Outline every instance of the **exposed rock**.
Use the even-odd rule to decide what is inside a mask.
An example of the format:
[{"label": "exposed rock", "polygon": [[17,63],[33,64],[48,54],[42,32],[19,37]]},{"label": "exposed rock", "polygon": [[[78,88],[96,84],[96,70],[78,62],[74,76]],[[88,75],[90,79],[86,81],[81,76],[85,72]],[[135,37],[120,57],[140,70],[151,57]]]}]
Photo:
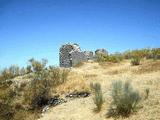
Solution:
[{"label": "exposed rock", "polygon": [[88,92],[73,92],[75,93],[71,93],[67,95],[66,94],[66,98],[78,98],[82,97],[83,98],[91,96],[90,95],[90,93]]},{"label": "exposed rock", "polygon": [[42,110],[42,113],[44,113],[48,111],[49,109],[49,105],[45,106]]},{"label": "exposed rock", "polygon": [[108,55],[108,52],[104,49],[97,49],[95,52],[96,56],[98,54]]},{"label": "exposed rock", "polygon": [[55,96],[51,98],[48,100],[48,105],[54,106],[67,102],[67,101],[61,98],[58,97],[60,96]]}]

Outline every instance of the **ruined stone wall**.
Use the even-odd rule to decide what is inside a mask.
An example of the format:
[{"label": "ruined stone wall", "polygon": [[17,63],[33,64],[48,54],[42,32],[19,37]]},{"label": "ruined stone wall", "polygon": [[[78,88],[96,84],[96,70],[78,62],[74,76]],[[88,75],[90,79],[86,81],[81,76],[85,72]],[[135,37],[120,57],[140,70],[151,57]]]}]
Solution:
[{"label": "ruined stone wall", "polygon": [[73,46],[68,44],[69,45],[64,45],[60,48],[59,57],[60,67],[71,67],[72,66],[71,63],[70,52],[74,49]]},{"label": "ruined stone wall", "polygon": [[60,47],[59,57],[60,67],[67,67],[65,68],[71,67],[79,63],[80,62],[87,61],[87,60],[89,56],[87,56],[83,51],[82,53],[78,44],[73,44],[67,43],[69,44],[62,45],[61,49]]},{"label": "ruined stone wall", "polygon": [[87,61],[87,56],[83,53],[85,52],[73,51],[75,52],[71,52],[71,58],[72,66],[74,66],[79,63],[82,62]]},{"label": "ruined stone wall", "polygon": [[[82,62],[93,59],[95,58],[94,53],[91,51],[81,51],[81,50],[78,44],[74,44],[68,43],[69,44],[62,45],[62,47],[60,49],[59,53],[59,57],[60,67],[63,67],[68,68],[74,66],[79,63]],[[106,55],[108,54],[106,50],[104,49],[97,49],[95,53],[96,54],[106,54]]]},{"label": "ruined stone wall", "polygon": [[93,59],[94,55],[92,51],[84,51],[84,53],[88,60],[89,60]]}]

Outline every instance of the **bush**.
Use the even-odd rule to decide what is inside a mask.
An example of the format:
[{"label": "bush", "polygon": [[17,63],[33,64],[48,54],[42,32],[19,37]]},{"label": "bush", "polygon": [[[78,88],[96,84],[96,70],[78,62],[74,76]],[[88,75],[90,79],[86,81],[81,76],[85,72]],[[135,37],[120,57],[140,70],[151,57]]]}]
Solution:
[{"label": "bush", "polygon": [[29,89],[26,90],[25,94],[24,98],[25,96],[25,102],[30,105],[31,105],[33,109],[35,109],[41,107],[46,104],[46,102],[48,99],[50,95],[51,81],[48,80],[48,71],[46,69],[46,61],[42,60],[42,62],[34,60],[35,59],[32,59],[30,60],[29,61],[31,65],[29,66],[32,66],[27,68],[30,68],[28,69],[33,71],[33,75],[31,77],[32,81],[31,79],[31,85],[30,83]]},{"label": "bush", "polygon": [[33,70],[33,74],[31,78],[32,79],[31,82],[29,89],[26,90],[25,95],[25,103],[29,104],[34,109],[41,107],[47,104],[47,102],[51,96],[51,90],[55,87],[63,83],[67,80],[67,78],[69,71],[65,69],[62,70],[58,68],[51,66],[50,65],[48,69],[46,66],[46,61],[44,61],[40,62],[35,60],[31,60],[31,69]]},{"label": "bush", "polygon": [[6,68],[0,72],[0,73],[1,78],[0,76],[1,80],[5,80],[13,78],[19,75],[20,71],[20,68],[18,66],[14,65],[13,65],[8,68]]},{"label": "bush", "polygon": [[38,72],[36,73],[40,72],[45,69],[46,65],[48,61],[46,59],[42,59],[42,61],[41,62],[36,60],[33,58],[29,60],[29,61],[31,65],[30,64],[31,68],[30,68],[29,67],[28,65],[29,72],[30,70],[31,69],[33,72]]},{"label": "bush", "polygon": [[26,69],[23,67],[22,67],[19,72],[19,76],[20,75],[22,76],[26,74]]},{"label": "bush", "polygon": [[106,61],[114,63],[118,63],[118,62],[122,61],[123,58],[119,56],[114,55],[110,55],[109,57],[108,55],[108,59],[107,57]]},{"label": "bush", "polygon": [[132,58],[131,61],[131,65],[135,66],[136,65],[140,65],[140,58],[136,57],[134,58]]},{"label": "bush", "polygon": [[129,51],[131,50],[126,51],[123,53],[124,57],[124,58],[129,59],[133,58],[134,57],[144,58],[151,59],[160,59],[160,48],[155,48],[149,49],[151,48],[147,48],[143,49],[135,50]]},{"label": "bush", "polygon": [[28,65],[26,68],[26,74],[28,74],[32,72],[31,65]]},{"label": "bush", "polygon": [[67,69],[61,69],[53,66],[49,66],[48,73],[49,73],[48,78],[51,82],[52,80],[52,86],[56,87],[57,86],[64,83],[67,79],[69,72],[69,70]]},{"label": "bush", "polygon": [[113,83],[112,88],[113,86],[112,90],[112,94],[113,102],[112,102],[109,110],[107,114],[109,118],[110,117],[112,116],[114,117],[121,116],[119,115],[124,116],[126,117],[129,116],[130,113],[135,111],[140,100],[139,92],[134,90],[133,89],[129,81],[127,81],[124,83],[121,81],[117,81]]},{"label": "bush", "polygon": [[106,61],[106,57],[108,56],[101,54],[97,54],[96,57],[96,61],[99,62],[105,62]]},{"label": "bush", "polygon": [[94,110],[97,112],[99,112],[101,109],[104,102],[103,95],[101,87],[102,86],[98,83],[94,83],[96,84],[92,84],[90,85],[92,90],[94,91],[94,98],[93,98],[95,105],[96,103],[97,108]]},{"label": "bush", "polygon": [[117,54],[107,55],[100,54],[96,55],[96,61],[99,62],[108,62],[117,63],[123,60],[123,56],[119,55],[121,54]]},{"label": "bush", "polygon": [[9,104],[0,102],[0,119],[3,120],[12,120],[14,115],[14,111],[11,105]]},{"label": "bush", "polygon": [[16,94],[15,93],[14,91],[7,86],[5,85],[1,86],[0,84],[0,120],[12,120],[14,115],[15,109],[14,111],[13,105],[12,105]]},{"label": "bush", "polygon": [[155,48],[151,50],[151,56],[152,56],[154,60],[159,59],[160,59],[160,48]]},{"label": "bush", "polygon": [[43,107],[41,106],[46,105],[48,98],[49,100],[50,95],[51,83],[52,85],[51,80],[50,82],[47,78],[47,74],[46,71],[40,71],[42,72],[38,74],[36,73],[32,79],[31,84],[29,90],[29,94],[27,96],[30,98],[25,98],[29,100],[29,104],[34,108]]},{"label": "bush", "polygon": [[[51,97],[51,93],[54,88],[55,87],[59,85],[64,83],[67,79],[67,78],[69,71],[68,69],[62,69],[55,67],[51,66],[46,68],[47,60],[38,61],[34,59],[29,60],[30,64],[25,68],[20,68],[16,66],[12,66],[8,68],[7,68],[0,72],[0,83],[4,83],[0,85],[0,120],[17,120],[21,119],[23,120],[31,116],[31,120],[33,120],[32,117],[35,119],[39,116],[39,112],[44,105],[48,104],[48,101]],[[27,73],[31,73],[30,76],[31,81],[26,85],[25,83],[21,84],[21,88],[15,86],[11,89],[8,84],[8,82],[13,82],[9,80],[6,79],[11,79],[17,76],[26,74]],[[21,100],[22,96],[23,98],[21,102]],[[35,114],[32,113],[35,112]]]}]

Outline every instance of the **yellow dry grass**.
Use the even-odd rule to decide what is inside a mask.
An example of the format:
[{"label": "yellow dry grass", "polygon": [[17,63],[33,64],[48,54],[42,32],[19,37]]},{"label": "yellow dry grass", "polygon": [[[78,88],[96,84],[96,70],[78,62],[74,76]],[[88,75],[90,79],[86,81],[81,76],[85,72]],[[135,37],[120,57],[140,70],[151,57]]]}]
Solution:
[{"label": "yellow dry grass", "polygon": [[86,83],[84,78],[82,74],[79,74],[73,71],[72,70],[69,74],[68,78],[67,78],[68,80],[64,83],[55,88],[54,87],[54,91],[56,91],[56,94],[60,94],[61,95],[66,94],[71,92],[80,91],[88,91],[89,89],[89,87]]},{"label": "yellow dry grass", "polygon": [[56,88],[57,91],[62,94],[73,91],[78,90],[88,90],[89,88],[89,84],[92,82],[99,82],[102,86],[102,91],[104,95],[105,99],[105,102],[100,113],[96,113],[92,111],[96,107],[93,101],[92,96],[87,98],[76,99],[68,102],[64,104],[51,108],[46,114],[38,120],[113,120],[113,118],[106,118],[106,114],[112,100],[111,95],[111,85],[114,80],[120,80],[124,81],[127,80],[131,80],[132,82],[133,87],[139,90],[142,97],[146,96],[145,95],[145,89],[148,88],[150,89],[150,93],[148,99],[146,100],[142,100],[141,104],[143,107],[137,112],[132,114],[127,118],[118,118],[118,120],[160,120],[160,61],[145,61],[147,60],[141,62],[143,63],[139,66],[132,66],[130,65],[130,61],[126,61],[116,64],[114,64],[102,63],[106,65],[101,65],[99,63],[91,62],[85,63],[84,65],[79,68],[72,68],[68,78],[68,81],[62,85]]}]

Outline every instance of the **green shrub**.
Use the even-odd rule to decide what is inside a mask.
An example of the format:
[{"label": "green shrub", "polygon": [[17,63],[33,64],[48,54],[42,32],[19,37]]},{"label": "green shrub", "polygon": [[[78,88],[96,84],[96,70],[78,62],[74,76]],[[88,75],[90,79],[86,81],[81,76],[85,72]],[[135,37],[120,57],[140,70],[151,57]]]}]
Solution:
[{"label": "green shrub", "polygon": [[44,102],[46,102],[50,95],[51,83],[52,85],[51,81],[48,80],[48,76],[49,74],[47,70],[46,69],[46,64],[47,62],[43,60],[42,61],[42,62],[32,59],[30,60],[29,61],[31,65],[30,69],[33,71],[33,75],[31,77],[31,83],[29,87],[25,92],[25,103],[29,104],[34,109],[41,107],[47,103]]},{"label": "green shrub", "polygon": [[[22,120],[26,119],[27,116],[32,116],[34,117],[32,118],[37,118],[39,114],[38,114],[42,106],[47,104],[48,100],[50,99],[52,90],[57,86],[64,83],[67,79],[69,73],[69,69],[61,69],[57,67],[49,66],[51,67],[46,67],[47,61],[47,60],[38,61],[34,59],[29,60],[30,64],[25,68],[20,68],[16,66],[12,66],[1,71],[0,74],[0,83],[4,83],[0,85],[0,120],[17,120],[22,119]],[[10,88],[8,84],[9,80],[6,79],[11,79],[17,76],[26,74],[31,73],[30,76],[31,81],[27,85],[22,83],[20,88],[15,86],[13,90]],[[22,96],[23,98],[19,102],[19,98],[21,99]],[[18,104],[20,105],[17,105],[17,99],[18,97]],[[37,114],[32,114],[34,112]]]},{"label": "green shrub", "polygon": [[14,91],[7,86],[5,85],[1,86],[3,85],[0,85],[0,120],[12,120],[14,115],[15,110],[14,109],[13,105],[12,105],[16,94],[15,93]]},{"label": "green shrub", "polygon": [[18,66],[14,65],[13,65],[8,68],[3,69],[0,73],[0,80],[1,84],[3,82],[5,82],[5,80],[11,79],[15,77],[20,75],[20,68]]},{"label": "green shrub", "polygon": [[140,58],[136,57],[134,58],[132,58],[131,61],[131,65],[135,66],[136,65],[140,65]]},{"label": "green shrub", "polygon": [[151,50],[151,53],[154,60],[159,59],[160,59],[160,48],[155,48]]},{"label": "green shrub", "polygon": [[42,62],[34,60],[33,60],[29,62],[31,62],[31,68],[33,71],[33,75],[31,77],[31,83],[29,87],[30,88],[25,91],[25,96],[24,102],[28,104],[34,109],[41,107],[47,104],[48,99],[51,97],[51,90],[55,87],[59,85],[64,83],[67,79],[67,78],[69,71],[69,70],[64,69],[62,70],[56,67],[51,66],[50,65],[48,69],[46,66],[46,61],[41,60],[43,61]]},{"label": "green shrub", "polygon": [[93,98],[95,105],[96,103],[97,108],[94,110],[97,112],[99,112],[101,109],[104,102],[103,95],[101,87],[102,86],[98,83],[94,83],[96,84],[91,84],[90,86],[91,88],[94,92],[94,98]]},{"label": "green shrub", "polygon": [[49,80],[53,82],[52,83],[54,87],[64,83],[67,79],[68,75],[70,71],[67,69],[61,69],[53,66],[49,66],[48,71],[49,74],[48,77]]},{"label": "green shrub", "polygon": [[43,72],[39,74],[35,74],[33,79],[31,83],[30,90],[29,88],[30,92],[29,96],[31,97],[30,100],[30,105],[34,108],[43,107],[41,106],[45,105],[50,96],[50,91],[52,82],[47,79],[47,74],[45,72],[47,71],[43,71]]},{"label": "green shrub", "polygon": [[[29,60],[30,63],[31,64],[31,69],[33,72],[40,72],[45,69],[46,65],[48,61],[46,59],[42,59],[41,63],[40,61],[38,61],[33,58]],[[27,68],[30,69],[30,68]],[[29,67],[29,66],[28,66]]]},{"label": "green shrub", "polygon": [[0,102],[0,119],[3,120],[12,120],[14,115],[14,111],[11,105],[9,104]]},{"label": "green shrub", "polygon": [[106,61],[114,63],[117,63],[121,61],[123,59],[119,56],[113,55],[111,55],[107,57],[106,60]]},{"label": "green shrub", "polygon": [[121,115],[121,116],[125,116],[125,117],[129,116],[130,113],[135,111],[140,100],[139,92],[134,90],[131,85],[129,81],[128,81],[124,83],[121,81],[117,81],[113,83],[112,88],[112,94],[113,102],[112,102],[109,110],[107,114],[108,117],[117,117]]},{"label": "green shrub", "polygon": [[28,65],[26,68],[26,74],[28,74],[32,72],[31,65]]},{"label": "green shrub", "polygon": [[22,76],[26,74],[26,69],[23,67],[22,67],[19,72],[19,76],[20,75]]},{"label": "green shrub", "polygon": [[99,62],[105,62],[106,61],[106,57],[108,56],[101,54],[97,54],[96,57],[96,61]]},{"label": "green shrub", "polygon": [[129,50],[124,52],[123,54],[125,59],[130,59],[134,57],[144,58],[151,59],[160,59],[160,48],[155,48],[149,49],[151,48],[144,48],[146,49],[133,50]]},{"label": "green shrub", "polygon": [[108,62],[117,63],[123,60],[123,56],[119,55],[121,54],[117,54],[107,55],[100,54],[96,55],[96,61],[99,62]]}]

